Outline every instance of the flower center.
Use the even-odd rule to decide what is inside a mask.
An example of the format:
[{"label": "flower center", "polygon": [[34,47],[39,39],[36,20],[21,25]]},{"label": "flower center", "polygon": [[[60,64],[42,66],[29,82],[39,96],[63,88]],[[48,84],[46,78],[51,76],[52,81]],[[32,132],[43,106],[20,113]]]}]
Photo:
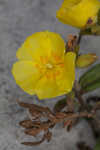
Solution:
[{"label": "flower center", "polygon": [[62,58],[59,57],[61,56],[59,56],[54,53],[52,55],[52,59],[51,59],[46,56],[47,57],[43,56],[45,57],[40,57],[40,63],[38,63],[37,62],[36,67],[39,71],[41,75],[46,76],[47,79],[55,80],[57,76],[59,76],[61,74],[63,67],[64,69],[64,64]]},{"label": "flower center", "polygon": [[53,65],[49,63],[47,65],[46,63],[46,67],[49,69],[52,69],[53,67]]}]

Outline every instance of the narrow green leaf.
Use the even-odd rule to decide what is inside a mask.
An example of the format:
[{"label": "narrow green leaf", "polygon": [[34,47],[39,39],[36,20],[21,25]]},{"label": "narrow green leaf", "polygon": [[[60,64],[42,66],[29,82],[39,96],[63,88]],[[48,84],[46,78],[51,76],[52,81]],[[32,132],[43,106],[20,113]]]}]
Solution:
[{"label": "narrow green leaf", "polygon": [[89,92],[97,89],[100,88],[100,79],[97,80],[93,82],[94,83],[89,84],[86,86],[82,88],[84,92]]},{"label": "narrow green leaf", "polygon": [[100,150],[100,139],[99,139],[96,144],[94,150]]},{"label": "narrow green leaf", "polygon": [[86,72],[80,77],[79,82],[82,88],[87,87],[87,85],[91,85],[89,84],[96,82],[94,81],[100,80],[100,64],[97,64],[94,66]]}]

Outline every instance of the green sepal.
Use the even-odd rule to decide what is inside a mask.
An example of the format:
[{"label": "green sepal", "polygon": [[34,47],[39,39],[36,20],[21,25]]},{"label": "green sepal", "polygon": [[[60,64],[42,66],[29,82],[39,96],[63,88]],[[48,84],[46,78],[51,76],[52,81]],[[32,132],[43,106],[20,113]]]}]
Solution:
[{"label": "green sepal", "polygon": [[94,25],[91,29],[92,34],[95,35],[100,35],[100,25]]},{"label": "green sepal", "polygon": [[91,29],[91,27],[88,27],[82,31],[81,32],[82,35],[91,35],[92,34]]}]

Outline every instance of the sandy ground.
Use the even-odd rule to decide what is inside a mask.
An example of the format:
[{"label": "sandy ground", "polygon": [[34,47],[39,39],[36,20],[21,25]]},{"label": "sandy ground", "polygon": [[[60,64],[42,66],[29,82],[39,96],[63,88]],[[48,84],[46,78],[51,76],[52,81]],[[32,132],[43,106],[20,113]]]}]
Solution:
[{"label": "sandy ground", "polygon": [[[76,34],[80,31],[69,26],[63,24],[59,22],[56,18],[56,11],[59,7],[62,1],[63,0],[0,0],[0,150],[58,150],[77,150],[76,145],[77,141],[86,141],[87,145],[94,146],[95,142],[91,129],[87,122],[83,120],[69,132],[66,131],[66,129],[62,129],[62,125],[60,124],[56,126],[53,130],[53,137],[50,143],[45,142],[39,146],[35,147],[26,147],[20,144],[20,141],[24,141],[27,140],[21,129],[18,124],[19,121],[25,118],[27,112],[23,109],[18,106],[15,99],[19,99],[25,101],[33,102],[37,104],[48,106],[52,108],[55,103],[59,98],[55,100],[48,100],[39,102],[35,96],[30,96],[25,93],[18,87],[13,79],[11,72],[11,68],[14,61],[16,61],[16,50],[20,47],[21,43],[25,40],[25,38],[35,32],[43,30],[48,30],[60,33],[65,40],[68,34]],[[96,52],[100,61],[100,51],[99,47],[100,43],[100,37],[84,37],[81,44],[81,51],[86,53],[89,51]],[[78,70],[76,74],[76,79],[86,70],[80,71]],[[96,93],[99,93],[99,89]]]}]

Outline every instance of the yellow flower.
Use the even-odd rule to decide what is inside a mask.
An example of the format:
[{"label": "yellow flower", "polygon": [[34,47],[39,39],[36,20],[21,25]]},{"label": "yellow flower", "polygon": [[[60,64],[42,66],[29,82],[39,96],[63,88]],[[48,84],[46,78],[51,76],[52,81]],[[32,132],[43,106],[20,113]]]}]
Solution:
[{"label": "yellow flower", "polygon": [[100,2],[97,0],[64,0],[64,1],[61,7],[58,11],[57,14],[57,18],[61,21],[66,24],[68,24],[75,27],[81,28],[85,26],[89,18],[91,18],[93,21],[93,23],[96,22],[97,16],[97,14],[100,8]]},{"label": "yellow flower", "polygon": [[30,95],[37,94],[40,99],[51,98],[65,94],[71,91],[75,77],[75,57],[76,57],[75,53],[70,52],[65,55],[64,50],[65,52],[65,44],[63,40],[60,36],[59,34],[46,31],[42,32],[38,32],[28,37],[20,48],[18,49],[17,54],[18,61],[13,65],[12,72],[17,84],[26,92],[30,94]]}]

